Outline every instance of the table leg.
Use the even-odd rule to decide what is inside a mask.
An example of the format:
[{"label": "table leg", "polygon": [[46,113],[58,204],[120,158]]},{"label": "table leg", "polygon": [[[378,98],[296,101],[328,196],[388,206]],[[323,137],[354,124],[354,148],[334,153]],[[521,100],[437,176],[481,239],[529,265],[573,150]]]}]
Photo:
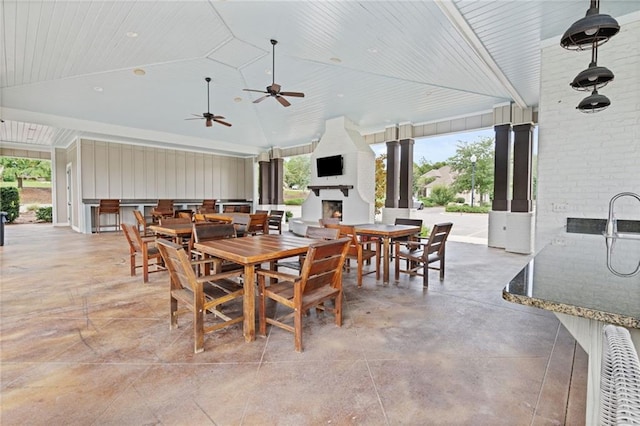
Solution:
[{"label": "table leg", "polygon": [[389,280],[389,274],[390,252],[390,237],[383,237],[383,260],[382,258],[383,266],[383,284],[388,284]]},{"label": "table leg", "polygon": [[255,265],[244,265],[244,282],[243,311],[244,317],[243,328],[243,332],[246,342],[250,342],[255,340]]}]

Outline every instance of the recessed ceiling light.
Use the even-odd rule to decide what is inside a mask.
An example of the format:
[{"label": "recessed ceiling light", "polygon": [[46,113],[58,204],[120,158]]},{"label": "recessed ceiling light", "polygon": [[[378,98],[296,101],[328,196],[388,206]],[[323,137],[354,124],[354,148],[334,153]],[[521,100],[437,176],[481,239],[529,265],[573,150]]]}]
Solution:
[{"label": "recessed ceiling light", "polygon": [[134,38],[138,37],[138,33],[133,31],[130,31],[126,33],[126,36],[130,38]]},{"label": "recessed ceiling light", "polygon": [[92,89],[94,89],[94,91],[99,92],[103,92],[103,88],[98,86],[96,86]]},{"label": "recessed ceiling light", "polygon": [[238,103],[242,101],[242,98],[240,97],[235,97],[234,100],[234,102]]},{"label": "recessed ceiling light", "polygon": [[133,73],[138,76],[144,76],[146,73],[147,72],[143,69],[137,68],[133,70]]},{"label": "recessed ceiling light", "polygon": [[377,53],[378,51],[377,49],[372,47],[372,48],[367,49],[368,52],[371,53]]},{"label": "recessed ceiling light", "polygon": [[330,60],[331,61],[335,63],[341,63],[341,59],[336,57],[331,57]]},{"label": "recessed ceiling light", "polygon": [[338,93],[336,96],[339,98],[343,98],[344,96],[344,94],[342,93]]}]

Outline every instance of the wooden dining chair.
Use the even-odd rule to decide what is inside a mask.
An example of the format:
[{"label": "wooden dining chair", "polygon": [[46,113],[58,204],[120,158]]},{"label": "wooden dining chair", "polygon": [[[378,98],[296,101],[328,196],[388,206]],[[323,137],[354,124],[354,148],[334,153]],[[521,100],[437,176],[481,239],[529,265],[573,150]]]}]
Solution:
[{"label": "wooden dining chair", "polygon": [[[395,218],[394,225],[401,225],[418,226],[422,230],[423,221],[422,219],[402,218]],[[419,239],[418,235],[413,236],[397,237],[391,239],[391,260],[394,255],[394,251],[395,242],[406,242],[406,241]]]},{"label": "wooden dining chair", "polygon": [[[294,344],[296,352],[302,352],[303,348],[302,339],[302,320],[304,313],[313,308],[331,312],[335,315],[335,325],[342,326],[342,269],[349,247],[349,238],[342,238],[337,240],[323,241],[309,245],[302,270],[300,275],[292,275],[270,270],[261,270],[257,271],[259,291],[259,331],[260,335],[266,335],[266,325],[270,324],[294,333]],[[266,302],[268,298],[290,309],[286,314],[271,318],[266,316]],[[333,309],[323,302],[334,300]],[[266,278],[270,278],[271,284],[266,286]],[[293,316],[293,326],[288,322]]]},{"label": "wooden dining chair", "polygon": [[[165,240],[158,240],[158,247],[170,274],[170,328],[175,329],[178,325],[178,316],[186,310],[191,312],[193,319],[194,353],[204,352],[204,335],[243,321],[243,308],[242,303],[229,304],[234,300],[241,299],[244,294],[244,290],[239,280],[242,274],[242,270],[236,270],[197,277],[187,254],[181,246]],[[212,316],[206,315],[208,313],[214,314]]]},{"label": "wooden dining chair", "polygon": [[172,217],[164,217],[159,219],[159,223],[162,227],[162,225],[181,224],[188,224],[192,223],[191,219],[186,217],[180,217],[176,218]]},{"label": "wooden dining chair", "polygon": [[217,200],[213,199],[207,199],[203,200],[202,204],[198,209],[198,213],[206,214],[207,213],[217,213]]},{"label": "wooden dining chair", "polygon": [[115,227],[116,231],[120,229],[120,200],[116,199],[101,199],[98,206],[95,211],[95,222],[96,232],[99,233],[101,232],[101,225],[100,220],[102,215],[114,215],[115,220],[115,224],[105,225]]},{"label": "wooden dining chair", "polygon": [[[355,260],[357,273],[357,286],[361,288],[363,276],[373,273],[376,273],[376,280],[380,279],[380,261],[381,247],[380,240],[369,240],[361,241],[355,231],[354,226],[339,224],[326,224],[324,227],[338,229],[341,237],[347,237],[351,240],[349,246],[349,250],[347,254],[347,261],[345,265],[347,272],[350,271],[350,267],[349,260]],[[373,270],[364,271],[364,264],[375,262]]]},{"label": "wooden dining chair", "polygon": [[[340,238],[340,231],[336,228],[324,228],[311,226],[307,226],[305,237],[321,240],[334,240]],[[300,271],[304,262],[306,255],[302,254],[297,258],[290,258],[278,261],[270,266],[272,270],[277,270],[281,267],[292,269]]]},{"label": "wooden dining chair", "polygon": [[327,225],[337,225],[340,223],[340,219],[338,218],[321,218],[323,219],[319,219],[319,224],[321,227],[325,227]]},{"label": "wooden dining chair", "polygon": [[175,218],[180,218],[189,219],[189,221],[193,221],[193,211],[191,210],[177,210],[175,213]]},{"label": "wooden dining chair", "polygon": [[142,212],[138,210],[134,210],[133,213],[137,223],[139,231],[143,237],[147,237],[154,236],[154,233],[148,229],[148,225],[153,225],[153,222],[147,222]]},{"label": "wooden dining chair", "polygon": [[249,215],[249,222],[247,226],[246,234],[251,235],[255,235],[268,234],[268,213],[257,213]]},{"label": "wooden dining chair", "polygon": [[151,214],[156,222],[161,218],[174,217],[174,200],[159,199],[156,206],[152,209]]},{"label": "wooden dining chair", "polygon": [[[418,275],[423,277],[423,286],[428,288],[428,273],[429,269],[440,270],[439,277],[441,282],[444,278],[445,274],[445,255],[446,241],[453,225],[451,222],[435,224],[427,240],[424,238],[418,241],[395,242],[395,280],[398,281],[401,273],[406,273],[412,276]],[[402,259],[408,260],[406,269],[401,269],[400,263]],[[437,262],[439,266],[429,266]]]},{"label": "wooden dining chair", "polygon": [[[206,223],[194,223],[189,246],[189,252],[191,256],[192,263],[196,268],[199,276],[201,270],[204,270],[204,274],[209,274],[213,261],[211,258],[194,247],[195,243],[232,238],[236,238],[236,232],[235,227],[231,224]],[[242,266],[228,261],[220,261],[221,271],[225,271],[242,268]]]},{"label": "wooden dining chair", "polygon": [[[162,262],[161,255],[156,245],[156,239],[153,237],[142,237],[138,229],[137,225],[122,223],[121,228],[128,242],[130,250],[130,268],[131,276],[136,276],[136,268],[142,268],[143,272],[143,282],[148,282],[149,278],[149,273],[162,271],[166,270]],[[141,265],[136,260],[137,256],[141,258]]]},{"label": "wooden dining chair", "polygon": [[282,234],[282,225],[285,212],[284,210],[270,210],[268,217],[268,227],[269,231],[274,230],[278,232],[278,234]]}]

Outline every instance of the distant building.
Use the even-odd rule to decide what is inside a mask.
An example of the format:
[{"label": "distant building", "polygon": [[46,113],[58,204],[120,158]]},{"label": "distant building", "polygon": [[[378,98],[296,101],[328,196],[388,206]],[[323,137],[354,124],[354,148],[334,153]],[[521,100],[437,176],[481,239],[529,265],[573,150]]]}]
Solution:
[{"label": "distant building", "polygon": [[[446,165],[438,169],[434,169],[421,176],[430,183],[418,188],[418,195],[421,197],[427,198],[431,196],[432,189],[437,186],[444,186],[451,187],[454,183],[457,177],[458,173],[452,170],[450,166]],[[456,197],[460,197],[464,198],[466,203],[470,203],[470,192],[465,192],[456,194]]]}]

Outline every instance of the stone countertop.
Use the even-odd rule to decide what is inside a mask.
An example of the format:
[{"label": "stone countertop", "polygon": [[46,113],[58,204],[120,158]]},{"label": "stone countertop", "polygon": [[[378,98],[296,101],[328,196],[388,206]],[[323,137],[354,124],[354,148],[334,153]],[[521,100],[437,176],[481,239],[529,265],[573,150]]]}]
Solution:
[{"label": "stone countertop", "polygon": [[606,238],[601,235],[567,234],[555,238],[549,245],[544,248],[516,275],[504,289],[502,295],[504,299],[511,302],[576,316],[597,320],[630,328],[640,328],[640,273],[632,274],[640,263],[640,240],[628,239],[609,239],[609,246]]}]

